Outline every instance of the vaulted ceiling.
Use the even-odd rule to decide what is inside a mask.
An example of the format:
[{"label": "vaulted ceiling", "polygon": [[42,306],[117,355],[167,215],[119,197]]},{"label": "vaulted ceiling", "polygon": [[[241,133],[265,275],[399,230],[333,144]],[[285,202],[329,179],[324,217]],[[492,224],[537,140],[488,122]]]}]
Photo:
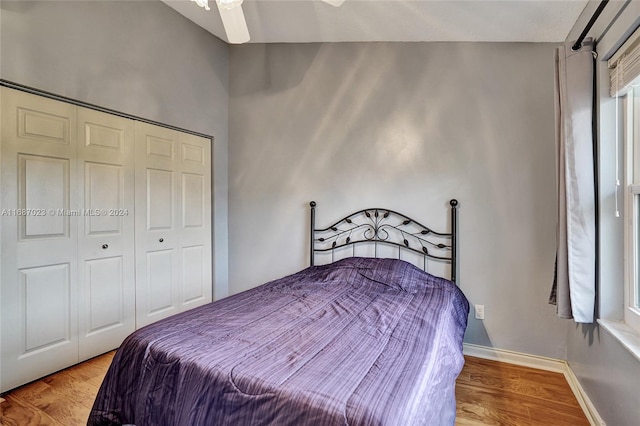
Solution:
[{"label": "vaulted ceiling", "polygon": [[[251,38],[250,43],[395,41],[412,42],[427,41],[520,42],[559,42],[564,40],[586,5],[587,0],[355,0],[347,0],[338,8],[319,0],[244,0],[242,6]],[[161,0],[195,23],[223,40],[228,41],[214,0],[209,0],[211,8],[208,12],[190,0]]]}]

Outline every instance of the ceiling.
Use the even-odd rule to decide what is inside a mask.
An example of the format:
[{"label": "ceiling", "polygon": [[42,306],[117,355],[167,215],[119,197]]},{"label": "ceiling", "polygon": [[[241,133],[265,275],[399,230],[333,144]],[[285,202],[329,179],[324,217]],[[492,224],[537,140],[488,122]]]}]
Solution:
[{"label": "ceiling", "polygon": [[[380,41],[405,42],[432,41],[517,42],[563,42],[572,27],[587,4],[587,0],[379,0],[347,0],[338,8],[319,0],[245,0],[242,5],[251,38],[250,43],[317,42],[357,42]],[[214,0],[209,0],[211,11],[206,11],[190,0],[161,0],[175,10],[222,40],[227,41],[221,19]]]}]

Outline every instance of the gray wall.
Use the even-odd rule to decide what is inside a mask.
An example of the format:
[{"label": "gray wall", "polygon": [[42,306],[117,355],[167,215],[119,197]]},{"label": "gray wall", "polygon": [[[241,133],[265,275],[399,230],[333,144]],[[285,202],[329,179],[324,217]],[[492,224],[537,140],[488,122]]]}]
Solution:
[{"label": "gray wall", "polygon": [[[622,201],[623,192],[619,192],[621,217],[615,218],[615,100],[609,96],[609,73],[605,60],[640,22],[640,2],[631,2],[618,17],[614,20],[624,2],[610,2],[590,33],[598,42],[599,61],[597,61],[598,85],[599,165],[600,242],[599,253],[600,261],[598,299],[599,317],[612,320],[622,319],[624,298],[623,288],[623,229],[624,213]],[[636,426],[640,421],[640,394],[637,389],[640,382],[640,362],[604,329],[597,325],[579,325],[569,322],[567,326],[567,360],[599,413],[607,425],[624,426]],[[569,35],[568,40],[576,39],[600,1],[591,1]]]},{"label": "gray wall", "polygon": [[460,283],[472,304],[485,304],[486,321],[470,320],[466,342],[561,359],[565,359],[566,326],[547,302],[552,277],[555,252],[555,160],[552,44],[480,43],[346,43],[338,44],[282,44],[233,46],[230,55],[230,95],[229,222],[230,293],[236,293],[308,266],[308,201],[318,201],[318,222],[328,224],[348,211],[377,205],[402,211],[442,229],[448,229],[448,198],[460,199],[461,249]]},{"label": "gray wall", "polygon": [[0,75],[3,79],[155,121],[214,136],[213,156],[214,216],[214,294],[217,299],[228,294],[227,221],[228,92],[228,46],[217,38],[195,25],[161,2],[85,1],[58,2],[2,1],[0,5]]}]

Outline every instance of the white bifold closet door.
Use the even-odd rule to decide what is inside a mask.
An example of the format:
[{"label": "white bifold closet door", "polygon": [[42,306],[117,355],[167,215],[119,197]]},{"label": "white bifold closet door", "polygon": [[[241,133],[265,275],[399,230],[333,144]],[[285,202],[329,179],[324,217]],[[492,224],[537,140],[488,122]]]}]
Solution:
[{"label": "white bifold closet door", "polygon": [[140,327],[179,312],[210,302],[212,297],[211,274],[211,174],[210,161],[211,145],[208,139],[141,122],[136,122],[136,182],[135,191],[136,225],[136,326]]},{"label": "white bifold closet door", "polygon": [[[133,121],[80,108],[73,105],[2,87],[1,174],[2,195],[0,202],[1,218],[1,270],[0,301],[1,359],[0,382],[3,391],[117,347],[134,328],[134,314],[133,209]],[[114,216],[129,207],[129,215]]]},{"label": "white bifold closet door", "polygon": [[1,86],[0,178],[0,393],[118,347],[127,335],[137,328],[173,314],[210,302],[212,298],[211,249],[211,140],[190,134],[8,88]]},{"label": "white bifold closet door", "polygon": [[71,186],[76,180],[75,164],[77,155],[75,143],[76,126],[75,107],[43,98],[27,95],[2,88],[2,172],[1,229],[2,233],[1,332],[2,389],[6,390],[77,362],[78,356],[77,250],[77,234],[76,217],[57,215],[58,211],[69,211],[77,208],[76,190]]},{"label": "white bifold closet door", "polygon": [[78,201],[82,214],[78,219],[79,302],[80,306],[79,319],[79,356],[81,361],[116,348],[135,328],[134,197],[134,120],[83,108],[78,108],[78,179],[77,183]]}]

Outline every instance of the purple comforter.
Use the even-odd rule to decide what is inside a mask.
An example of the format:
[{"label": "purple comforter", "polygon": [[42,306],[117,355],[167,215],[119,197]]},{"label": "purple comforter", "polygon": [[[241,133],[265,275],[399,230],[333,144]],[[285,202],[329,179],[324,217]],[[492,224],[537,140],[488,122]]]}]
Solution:
[{"label": "purple comforter", "polygon": [[134,424],[138,426],[151,425],[446,425],[455,423],[455,381],[463,365],[462,340],[470,306],[461,291],[450,281],[432,276],[405,262],[392,259],[349,258],[330,265],[312,267],[253,289],[174,316],[140,329],[128,337],[118,351],[99,391],[88,421],[88,425]]}]

